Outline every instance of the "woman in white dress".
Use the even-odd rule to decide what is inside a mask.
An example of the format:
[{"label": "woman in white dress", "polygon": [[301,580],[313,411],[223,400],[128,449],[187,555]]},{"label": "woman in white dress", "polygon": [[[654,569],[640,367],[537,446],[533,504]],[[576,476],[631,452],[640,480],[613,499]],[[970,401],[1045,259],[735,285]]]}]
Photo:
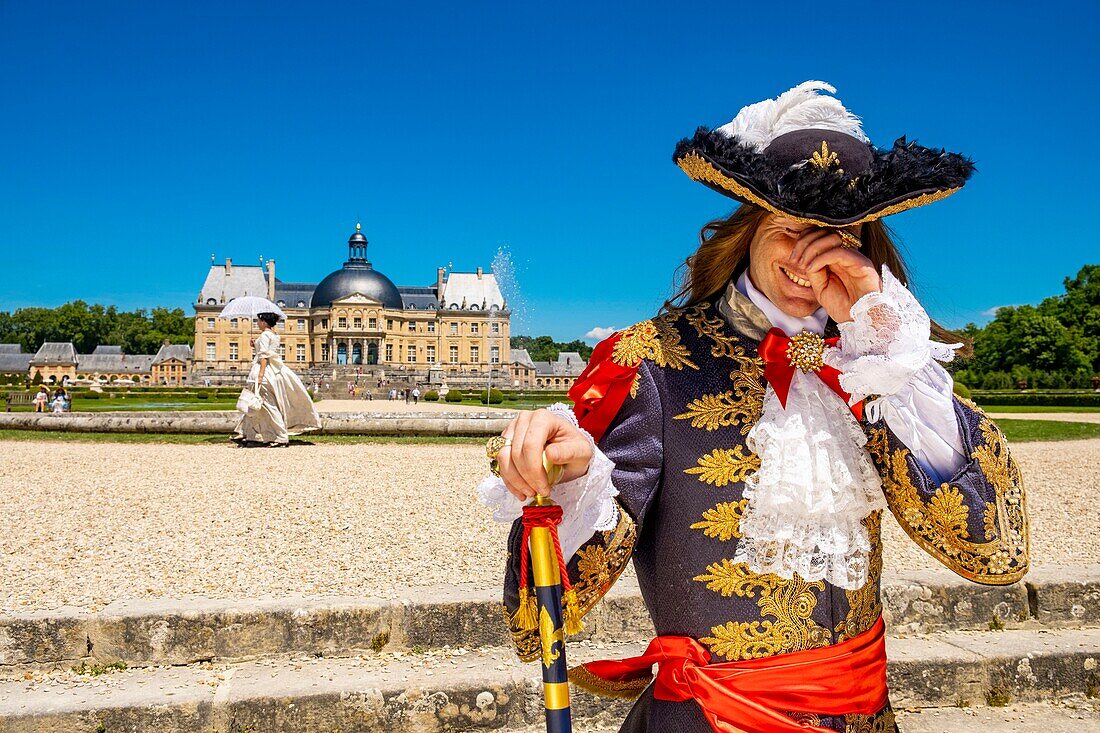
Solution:
[{"label": "woman in white dress", "polygon": [[279,319],[275,313],[262,313],[257,316],[261,332],[254,344],[254,360],[247,380],[252,386],[259,385],[259,394],[264,403],[259,409],[245,413],[238,423],[233,440],[239,444],[250,446],[286,447],[289,443],[289,436],[320,428],[320,419],[312,400],[300,379],[280,358],[279,337],[274,328]]}]

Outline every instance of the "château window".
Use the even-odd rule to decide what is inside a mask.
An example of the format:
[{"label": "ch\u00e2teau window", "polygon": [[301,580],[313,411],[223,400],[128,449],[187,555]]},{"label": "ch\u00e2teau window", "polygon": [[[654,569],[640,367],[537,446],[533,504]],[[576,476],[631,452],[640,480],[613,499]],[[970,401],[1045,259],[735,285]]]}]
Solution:
[{"label": "ch\u00e2teau window", "polygon": [[407,361],[411,363],[416,362],[416,349],[415,345],[408,345],[407,350]]},{"label": "ch\u00e2teau window", "polygon": [[337,327],[340,329],[347,329],[347,317],[339,317],[337,323]]},{"label": "ch\u00e2teau window", "polygon": [[279,347],[279,353],[280,359],[285,360],[286,355],[285,352],[286,348],[285,344],[280,344]]},{"label": "ch\u00e2teau window", "polygon": [[450,333],[453,334],[458,334],[458,323],[456,322],[451,322],[450,325]]},{"label": "ch\u00e2teau window", "polygon": [[493,346],[490,350],[490,359],[491,363],[496,364],[500,364],[500,350],[498,346]]},{"label": "ch\u00e2teau window", "polygon": [[363,321],[361,317],[353,317],[353,329],[357,330],[361,330],[363,325]]},{"label": "ch\u00e2teau window", "polygon": [[216,361],[216,346],[215,342],[209,341],[206,344],[206,361]]},{"label": "ch\u00e2teau window", "polygon": [[500,324],[495,322],[491,324],[491,333],[495,335],[500,334]]},{"label": "ch\u00e2teau window", "polygon": [[394,327],[394,324],[393,319],[387,319],[387,330],[391,330],[392,331]]},{"label": "ch\u00e2teau window", "polygon": [[426,323],[426,327],[427,333],[436,333],[436,325],[434,321],[430,321]]},{"label": "ch\u00e2teau window", "polygon": [[299,331],[306,331],[306,319],[297,319],[297,327]]},{"label": "ch\u00e2teau window", "polygon": [[393,362],[393,344],[385,344],[385,362]]},{"label": "ch\u00e2teau window", "polygon": [[479,334],[479,323],[473,321],[470,325],[470,333],[474,335]]},{"label": "ch\u00e2teau window", "polygon": [[321,329],[323,330],[327,330],[329,325],[329,322],[327,318],[323,318],[322,320],[321,318]]},{"label": "ch\u00e2teau window", "polygon": [[416,332],[416,323],[412,321],[411,320],[408,324],[408,331],[411,332]]},{"label": "ch\u00e2teau window", "polygon": [[216,319],[213,317],[209,317],[207,320],[207,324],[206,326],[207,330],[215,330],[216,324]]},{"label": "ch\u00e2teau window", "polygon": [[480,354],[479,353],[479,347],[476,345],[472,345],[470,348],[470,361],[474,363],[478,363]]},{"label": "ch\u00e2teau window", "polygon": [[239,357],[239,350],[237,342],[234,341],[229,343],[229,357],[231,361],[237,361]]},{"label": "ch\u00e2teau window", "polygon": [[378,321],[376,317],[369,317],[368,320],[368,330],[376,330]]},{"label": "ch\u00e2teau window", "polygon": [[306,362],[306,349],[305,344],[297,344],[296,349],[296,361],[301,362]]},{"label": "ch\u00e2teau window", "polygon": [[449,359],[450,363],[455,364],[459,363],[459,347],[456,345],[450,345],[449,350]]},{"label": "ch\u00e2teau window", "polygon": [[436,348],[434,344],[430,344],[425,348],[427,348],[426,355],[426,359],[428,363],[433,364],[436,362]]},{"label": "ch\u00e2teau window", "polygon": [[321,360],[326,363],[329,359],[329,346],[326,342],[321,345]]}]

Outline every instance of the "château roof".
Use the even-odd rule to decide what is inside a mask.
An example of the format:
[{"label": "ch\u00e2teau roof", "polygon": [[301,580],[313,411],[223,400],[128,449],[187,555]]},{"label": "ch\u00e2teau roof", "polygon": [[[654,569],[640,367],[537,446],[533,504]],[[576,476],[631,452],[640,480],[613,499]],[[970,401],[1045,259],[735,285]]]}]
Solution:
[{"label": "ch\u00e2teau roof", "polygon": [[444,283],[441,298],[446,304],[446,308],[461,307],[464,301],[467,308],[476,309],[484,308],[489,310],[494,304],[499,308],[504,308],[504,300],[494,275],[486,272],[478,273],[449,272]]},{"label": "ch\u00e2teau roof", "polygon": [[77,354],[74,345],[70,342],[44,342],[31,359],[31,363],[42,364],[47,362],[59,364],[75,364],[77,360]]},{"label": "ch\u00e2teau roof", "polygon": [[186,344],[166,344],[161,346],[157,353],[153,358],[151,364],[155,365],[172,359],[176,359],[181,361],[186,362],[192,359],[193,351],[191,346]]},{"label": "ch\u00e2teau roof", "polygon": [[199,304],[223,305],[235,298],[247,295],[267,297],[267,283],[265,270],[258,266],[249,266],[235,265],[230,261],[223,265],[211,265],[199,296]]}]

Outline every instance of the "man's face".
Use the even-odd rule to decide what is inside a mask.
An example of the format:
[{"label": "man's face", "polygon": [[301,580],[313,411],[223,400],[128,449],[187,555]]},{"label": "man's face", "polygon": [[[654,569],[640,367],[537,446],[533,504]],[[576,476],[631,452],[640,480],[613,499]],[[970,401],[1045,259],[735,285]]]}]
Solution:
[{"label": "man's face", "polygon": [[804,270],[792,262],[789,258],[799,237],[813,229],[814,225],[800,222],[779,215],[769,214],[758,227],[750,244],[749,276],[754,286],[786,314],[795,317],[804,317],[813,313],[821,306],[809,283]]}]

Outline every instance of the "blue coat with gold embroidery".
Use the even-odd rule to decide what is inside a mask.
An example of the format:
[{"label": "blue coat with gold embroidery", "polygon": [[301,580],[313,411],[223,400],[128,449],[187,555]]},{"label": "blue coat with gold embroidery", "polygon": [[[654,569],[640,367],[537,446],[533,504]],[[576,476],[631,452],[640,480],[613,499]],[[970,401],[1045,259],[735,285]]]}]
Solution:
[{"label": "blue coat with gold embroidery", "polygon": [[[592,609],[632,558],[644,601],[658,635],[687,635],[701,640],[716,662],[754,658],[834,644],[867,630],[880,614],[881,545],[879,512],[866,519],[874,549],[867,586],[848,592],[824,581],[784,580],[774,575],[758,575],[731,561],[740,536],[739,521],[747,501],[742,495],[745,477],[757,469],[760,460],[745,446],[746,435],[761,415],[765,386],[757,339],[746,336],[720,314],[716,300],[663,314],[614,334],[614,349],[596,349],[618,367],[637,368],[631,386],[597,444],[615,464],[613,479],[623,516],[616,529],[597,533],[569,562],[570,578],[579,594],[583,612]],[[866,424],[868,449],[880,473],[889,508],[912,539],[950,569],[973,581],[1004,585],[1020,579],[1028,568],[1028,538],[1021,477],[1002,433],[973,403],[956,397],[955,408],[969,462],[944,484],[926,474],[884,422]],[[644,693],[623,730],[710,732],[696,704],[657,701]],[[537,633],[521,631],[512,621],[517,606],[519,522],[510,534],[510,562],[505,579],[504,606],[519,656],[530,661],[539,654]],[[820,719],[820,724],[838,731],[894,731],[890,707],[875,715]]]}]

